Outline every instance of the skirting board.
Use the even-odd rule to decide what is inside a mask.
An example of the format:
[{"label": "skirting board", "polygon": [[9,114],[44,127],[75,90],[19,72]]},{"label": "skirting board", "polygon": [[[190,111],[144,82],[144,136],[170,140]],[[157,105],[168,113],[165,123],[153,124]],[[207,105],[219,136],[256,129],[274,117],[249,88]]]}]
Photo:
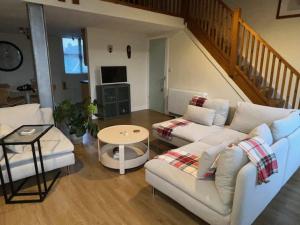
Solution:
[{"label": "skirting board", "polygon": [[131,107],[131,111],[133,112],[137,111],[144,110],[148,109],[148,105],[144,105],[142,106],[137,106]]}]

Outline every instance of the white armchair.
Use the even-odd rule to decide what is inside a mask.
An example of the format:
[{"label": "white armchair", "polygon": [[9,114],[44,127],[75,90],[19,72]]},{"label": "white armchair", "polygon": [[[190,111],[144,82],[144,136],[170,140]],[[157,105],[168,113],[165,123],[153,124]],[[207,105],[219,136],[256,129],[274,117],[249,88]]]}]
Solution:
[{"label": "white armchair", "polygon": [[[74,146],[70,141],[60,130],[53,126],[41,139],[41,146],[43,157],[45,172],[68,166],[75,164],[74,150]],[[46,108],[41,109],[38,104],[28,104],[19,106],[4,108],[0,108],[0,127],[4,124],[9,126],[15,129],[21,125],[42,124],[54,124],[52,113],[52,109]],[[24,151],[21,153],[8,152],[8,156],[11,169],[12,180],[15,181],[35,175],[35,170],[30,146],[24,146]],[[6,170],[5,161],[3,157],[2,147],[0,147],[0,162],[5,183],[8,183],[8,178]]]}]

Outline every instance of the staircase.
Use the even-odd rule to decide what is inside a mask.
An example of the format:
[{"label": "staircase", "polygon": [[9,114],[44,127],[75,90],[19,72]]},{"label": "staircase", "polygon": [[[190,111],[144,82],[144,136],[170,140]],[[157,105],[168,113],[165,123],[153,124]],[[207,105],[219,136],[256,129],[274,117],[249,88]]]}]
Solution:
[{"label": "staircase", "polygon": [[106,1],[156,12],[184,18],[186,23],[187,27],[194,35],[206,48],[235,82],[254,103],[276,107],[293,108],[300,108],[300,94],[298,92],[300,73],[291,65],[242,19],[240,9],[233,10],[220,0],[104,0]]}]

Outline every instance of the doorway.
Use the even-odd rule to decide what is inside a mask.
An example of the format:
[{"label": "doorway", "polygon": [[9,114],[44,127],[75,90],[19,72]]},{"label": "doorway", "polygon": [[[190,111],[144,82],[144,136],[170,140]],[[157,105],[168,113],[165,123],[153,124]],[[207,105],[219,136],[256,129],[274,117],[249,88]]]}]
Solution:
[{"label": "doorway", "polygon": [[154,39],[150,40],[149,49],[149,109],[163,113],[165,113],[165,100],[166,78],[166,52],[167,38],[160,38],[158,39]]}]

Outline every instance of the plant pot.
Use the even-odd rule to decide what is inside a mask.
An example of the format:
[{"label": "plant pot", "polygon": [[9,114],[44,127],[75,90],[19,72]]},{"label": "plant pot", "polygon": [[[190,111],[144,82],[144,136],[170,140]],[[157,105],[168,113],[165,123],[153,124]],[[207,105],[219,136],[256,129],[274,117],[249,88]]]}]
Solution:
[{"label": "plant pot", "polygon": [[70,138],[73,144],[78,145],[76,144],[81,144],[83,141],[83,136],[81,136],[79,137],[74,134],[70,135]]}]

